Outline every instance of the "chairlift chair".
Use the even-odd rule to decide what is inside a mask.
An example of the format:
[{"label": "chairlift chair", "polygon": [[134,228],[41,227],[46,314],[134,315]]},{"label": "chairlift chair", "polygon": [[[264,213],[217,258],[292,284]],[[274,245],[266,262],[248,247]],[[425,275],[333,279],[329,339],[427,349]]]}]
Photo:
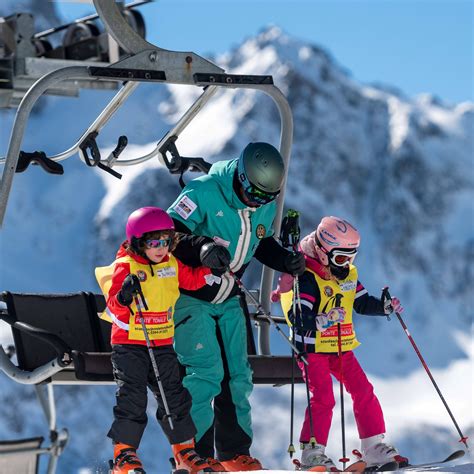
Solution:
[{"label": "chairlift chair", "polygon": [[[107,32],[127,55],[112,64],[90,63],[76,63],[66,66],[44,57],[40,58],[47,66],[44,75],[28,88],[18,107],[6,156],[0,160],[4,164],[0,187],[0,226],[4,218],[15,173],[25,171],[31,162],[39,163],[46,172],[59,174],[63,172],[60,162],[76,154],[88,166],[95,166],[120,178],[115,168],[139,164],[155,157],[173,173],[182,175],[186,170],[208,172],[209,165],[201,158],[181,157],[176,146],[180,135],[216,92],[220,88],[259,90],[272,98],[278,108],[281,122],[280,151],[288,171],[293,132],[293,118],[287,99],[274,84],[272,76],[240,75],[226,74],[223,69],[192,52],[179,52],[166,50],[149,43],[127,22],[115,0],[93,0],[98,15],[105,25]],[[103,310],[105,303],[103,296],[85,292],[69,295],[29,295],[4,292],[1,298],[4,302],[0,317],[12,327],[18,363],[14,364],[0,344],[0,370],[19,383],[36,385],[45,384],[49,387],[55,384],[94,384],[113,383],[109,341],[110,325],[98,319],[97,314]],[[126,137],[120,137],[116,149],[106,158],[102,157],[96,141],[102,128],[142,82],[191,85],[201,88],[203,92],[165,136],[161,138],[153,151],[144,156],[122,158],[121,154],[127,146]],[[84,132],[79,140],[68,149],[49,158],[44,152],[29,153],[20,149],[29,116],[34,105],[43,94],[58,90],[63,84],[77,84],[78,88],[94,84],[116,84],[120,89],[100,114]],[[257,313],[250,314],[248,302],[243,300],[243,307],[258,328],[258,354],[251,327],[249,326],[249,359],[254,371],[254,382],[278,385],[290,382],[294,360],[289,356],[271,356],[268,320]],[[274,271],[264,266],[259,291],[254,292],[266,312],[270,313],[270,297]],[[277,214],[274,225],[277,236],[281,225],[285,192],[283,187],[278,199]],[[48,472],[53,474],[60,450],[56,444]],[[48,393],[49,405],[54,406],[52,387]],[[283,323],[285,319],[273,317],[276,322]]]}]

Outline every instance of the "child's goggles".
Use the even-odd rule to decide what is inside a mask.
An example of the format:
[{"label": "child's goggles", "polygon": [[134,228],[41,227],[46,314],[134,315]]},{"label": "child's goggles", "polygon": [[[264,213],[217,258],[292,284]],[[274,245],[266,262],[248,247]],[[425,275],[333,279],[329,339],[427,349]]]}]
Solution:
[{"label": "child's goggles", "polygon": [[343,267],[352,264],[357,254],[357,249],[351,250],[332,250],[328,255],[331,262],[336,266]]},{"label": "child's goggles", "polygon": [[149,239],[144,242],[146,247],[149,248],[155,248],[168,247],[172,244],[172,240],[171,238],[168,238],[164,239]]}]

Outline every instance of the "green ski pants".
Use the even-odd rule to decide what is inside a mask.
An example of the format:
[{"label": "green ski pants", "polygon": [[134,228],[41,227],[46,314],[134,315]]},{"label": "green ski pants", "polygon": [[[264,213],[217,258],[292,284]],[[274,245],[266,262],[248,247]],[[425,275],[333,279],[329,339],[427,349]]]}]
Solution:
[{"label": "green ski pants", "polygon": [[220,346],[216,334],[216,324],[222,334],[223,347],[227,361],[230,379],[229,386],[234,406],[237,422],[244,432],[252,439],[251,417],[249,398],[253,387],[252,374],[247,355],[247,339],[245,318],[237,296],[219,304],[213,304],[182,294],[176,304],[174,317],[175,321],[175,347],[180,363],[186,367],[186,374],[183,383],[190,393],[192,398],[191,415],[197,429],[196,442],[214,425],[214,415],[212,401],[221,391],[221,382],[224,376],[224,370]]}]

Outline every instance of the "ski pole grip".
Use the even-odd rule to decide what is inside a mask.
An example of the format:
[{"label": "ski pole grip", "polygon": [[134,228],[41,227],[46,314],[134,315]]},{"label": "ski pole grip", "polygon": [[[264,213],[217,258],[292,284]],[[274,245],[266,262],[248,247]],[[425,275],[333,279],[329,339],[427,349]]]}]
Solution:
[{"label": "ski pole grip", "polygon": [[149,309],[147,305],[146,300],[144,296],[140,285],[140,288],[139,293],[141,302],[142,302],[145,309],[146,310],[148,310]]},{"label": "ski pole grip", "polygon": [[[391,302],[391,295],[390,295],[388,286],[387,286],[382,289],[382,293],[381,298],[382,304],[384,308],[384,312],[386,309],[386,302],[389,301]],[[387,313],[385,315],[388,321],[390,321],[391,320],[390,315],[391,314]],[[392,308],[391,307],[391,303],[390,304],[388,307]]]},{"label": "ski pole grip", "polygon": [[140,301],[143,305],[144,309],[147,310],[149,309],[147,305],[146,300],[143,293],[140,281],[136,275],[132,274],[133,282],[135,287],[137,288],[133,290],[134,294],[134,295],[138,295],[140,298],[139,302]]},{"label": "ski pole grip", "polygon": [[391,296],[389,292],[389,287],[384,287],[382,290],[382,299],[383,301],[387,299],[390,300],[391,300]]}]

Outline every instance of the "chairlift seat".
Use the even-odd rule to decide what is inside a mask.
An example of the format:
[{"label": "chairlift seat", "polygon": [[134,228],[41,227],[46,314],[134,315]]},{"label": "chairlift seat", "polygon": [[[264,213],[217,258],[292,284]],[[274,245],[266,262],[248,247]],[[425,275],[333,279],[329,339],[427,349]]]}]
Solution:
[{"label": "chairlift seat", "polygon": [[[32,327],[47,331],[61,339],[71,350],[72,363],[51,377],[48,382],[63,384],[86,383],[113,383],[110,340],[111,324],[97,317],[105,308],[104,295],[85,292],[70,294],[28,294],[5,292],[0,296],[8,308],[3,313],[18,322],[26,323]],[[293,362],[295,382],[302,382],[300,372],[291,356],[264,356],[249,354],[249,361],[253,371],[253,383],[279,385],[291,383],[291,366]],[[13,334],[19,369],[25,371],[33,371],[57,358],[57,353],[48,343],[32,334],[12,327]],[[249,324],[249,337],[254,338]]]},{"label": "chairlift seat", "polygon": [[41,454],[41,445],[44,440],[44,437],[36,437],[27,439],[6,441],[0,441],[0,472],[4,473],[11,472],[26,474],[38,474],[39,455]]}]

